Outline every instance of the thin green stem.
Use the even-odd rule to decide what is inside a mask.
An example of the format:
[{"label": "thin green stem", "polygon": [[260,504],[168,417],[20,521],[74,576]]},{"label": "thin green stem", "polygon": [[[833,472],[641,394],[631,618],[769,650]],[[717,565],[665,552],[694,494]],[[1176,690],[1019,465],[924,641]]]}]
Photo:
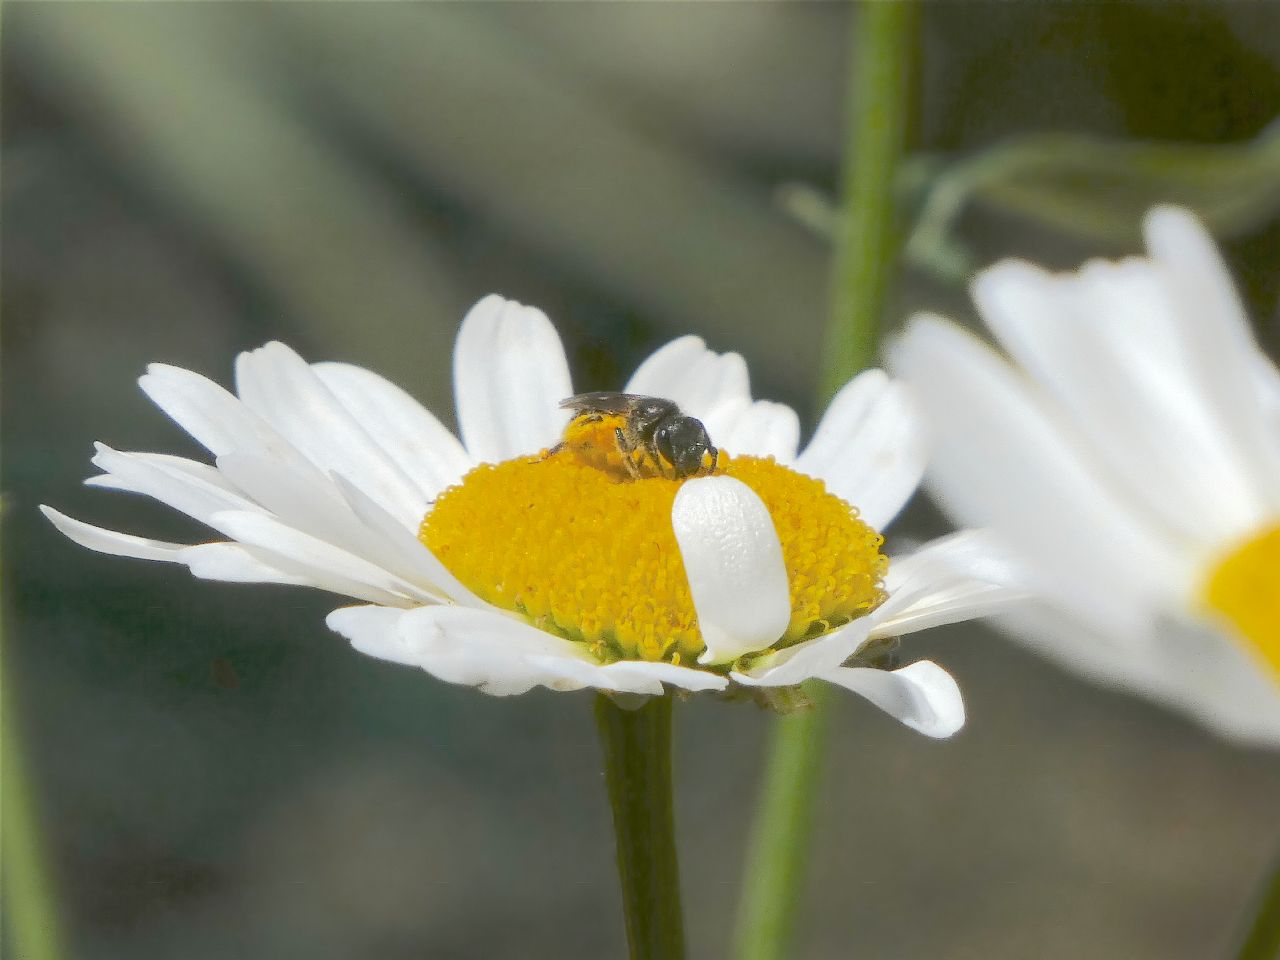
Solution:
[{"label": "thin green stem", "polygon": [[[853,26],[842,186],[843,200],[831,273],[831,304],[820,387],[821,401],[827,401],[852,375],[876,361],[883,312],[901,242],[894,207],[894,176],[903,155],[914,102],[914,84],[918,36],[918,9],[913,0],[884,0],[859,4]],[[781,960],[795,956],[792,940],[805,875],[829,709],[826,694],[811,684],[812,710],[777,719],[766,764],[765,784],[751,839],[736,930],[736,954],[739,960]]]},{"label": "thin green stem", "polygon": [[1232,955],[1238,960],[1276,960],[1280,955],[1280,858],[1272,866],[1264,886],[1258,892],[1256,901],[1251,912],[1247,929],[1238,948]]},{"label": "thin green stem", "polygon": [[903,155],[913,110],[918,36],[918,7],[912,0],[879,0],[858,5],[851,45],[851,66],[847,96],[848,112],[842,174],[842,200],[831,278],[831,308],[825,341],[825,359],[821,385],[822,400],[828,399],[855,373],[875,363],[881,330],[882,314],[900,244],[895,215],[894,179]]},{"label": "thin green stem", "polygon": [[609,796],[612,809],[630,960],[681,960],[684,956],[683,924],[674,825],[671,765],[671,696],[652,697],[639,709],[626,710],[601,693],[596,697],[595,714],[603,751]]},{"label": "thin green stem", "polygon": [[736,952],[740,960],[771,960],[788,956],[813,826],[813,798],[817,790],[829,715],[825,703],[828,693],[825,684],[810,684],[805,690],[813,701],[813,707],[776,719],[767,758],[764,788],[750,841],[736,932]]},{"label": "thin green stem", "polygon": [[19,733],[15,726],[15,705],[13,701],[11,665],[0,658],[0,808],[3,814],[0,851],[2,885],[6,917],[6,940],[14,956],[29,960],[57,960],[64,955],[47,864],[41,842],[42,833],[31,783],[28,779]]}]

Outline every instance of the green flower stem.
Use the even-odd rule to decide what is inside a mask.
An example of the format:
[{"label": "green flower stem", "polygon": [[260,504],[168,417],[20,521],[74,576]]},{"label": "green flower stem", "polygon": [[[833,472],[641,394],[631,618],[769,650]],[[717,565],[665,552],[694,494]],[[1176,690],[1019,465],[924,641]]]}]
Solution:
[{"label": "green flower stem", "polygon": [[5,938],[13,956],[28,960],[58,960],[63,954],[49,875],[41,844],[41,832],[31,785],[28,780],[18,732],[15,728],[15,708],[11,687],[9,668],[0,668],[0,809],[3,813],[0,884],[3,894],[6,918]]},{"label": "green flower stem", "polygon": [[630,960],[681,960],[685,956],[672,797],[671,754],[672,696],[651,697],[638,709],[625,709],[603,694],[596,697],[595,714],[604,756],[607,784],[612,809]]},{"label": "green flower stem", "polygon": [[805,686],[813,707],[776,719],[771,739],[762,796],[750,840],[736,931],[736,956],[742,960],[772,960],[792,956],[789,950],[812,831],[813,799],[817,789],[829,714],[825,701],[829,692],[825,684],[818,682]]},{"label": "green flower stem", "polygon": [[876,362],[883,309],[901,243],[895,215],[895,176],[902,159],[915,103],[915,83],[918,37],[918,8],[914,0],[878,0],[857,5],[853,28],[842,185],[843,201],[837,223],[836,247],[831,276],[831,310],[826,334],[820,398],[827,401],[852,375]]},{"label": "green flower stem", "polygon": [[[843,194],[832,271],[831,306],[820,389],[824,403],[855,373],[875,362],[884,305],[901,243],[894,208],[894,177],[903,155],[913,106],[919,11],[913,0],[885,0],[859,4],[854,17],[848,95],[849,110],[842,172]],[[767,761],[764,789],[749,848],[736,932],[736,954],[739,960],[781,960],[795,956],[791,944],[807,861],[828,711],[826,692],[811,683],[806,690],[813,702],[812,710],[777,719]]]},{"label": "green flower stem", "polygon": [[1280,858],[1273,865],[1264,885],[1259,890],[1252,908],[1247,929],[1237,950],[1231,955],[1238,960],[1276,960],[1280,955]]}]

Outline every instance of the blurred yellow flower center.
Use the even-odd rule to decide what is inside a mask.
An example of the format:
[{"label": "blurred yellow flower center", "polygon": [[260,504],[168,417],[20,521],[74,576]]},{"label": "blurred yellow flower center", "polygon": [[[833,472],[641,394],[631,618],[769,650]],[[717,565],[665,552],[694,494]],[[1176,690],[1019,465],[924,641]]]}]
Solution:
[{"label": "blurred yellow flower center", "polygon": [[1266,529],[1226,555],[1211,572],[1206,584],[1203,599],[1209,608],[1226,619],[1248,640],[1275,669],[1280,670],[1280,524]]},{"label": "blurred yellow flower center", "polygon": [[[419,537],[460,581],[489,603],[519,613],[540,629],[587,644],[600,660],[637,659],[693,664],[704,647],[671,519],[672,503],[682,481],[656,477],[621,483],[608,472],[582,462],[570,450],[521,459],[479,466],[441,494],[421,525]],[[826,491],[823,483],[764,458],[722,456],[716,472],[737,478],[759,495],[771,514],[783,551],[790,587],[792,617],[778,648],[819,634],[872,610],[884,597],[881,583],[889,562],[879,551],[884,539],[861,520],[848,504]]]}]

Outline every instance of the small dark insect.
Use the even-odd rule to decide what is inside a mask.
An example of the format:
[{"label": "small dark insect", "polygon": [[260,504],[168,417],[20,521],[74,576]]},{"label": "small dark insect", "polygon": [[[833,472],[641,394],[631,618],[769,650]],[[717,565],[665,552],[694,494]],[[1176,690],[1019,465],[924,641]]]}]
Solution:
[{"label": "small dark insect", "polygon": [[701,421],[682,414],[675,402],[655,397],[615,392],[594,392],[576,395],[561,402],[560,406],[575,412],[561,440],[551,452],[569,451],[588,464],[618,474],[620,479],[640,479],[656,477],[679,479],[709,474],[716,470],[719,455]]}]

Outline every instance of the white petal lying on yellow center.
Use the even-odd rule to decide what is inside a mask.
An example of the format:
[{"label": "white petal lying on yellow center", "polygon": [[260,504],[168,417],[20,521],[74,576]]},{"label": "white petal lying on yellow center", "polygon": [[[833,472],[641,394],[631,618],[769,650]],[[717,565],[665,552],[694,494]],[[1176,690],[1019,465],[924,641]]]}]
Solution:
[{"label": "white petal lying on yellow center", "polygon": [[747,485],[731,477],[708,477],[687,481],[677,493],[672,508],[672,524],[680,550],[706,650],[697,660],[703,664],[722,664],[770,646],[782,636],[791,617],[790,593],[781,544],[766,505]]}]

